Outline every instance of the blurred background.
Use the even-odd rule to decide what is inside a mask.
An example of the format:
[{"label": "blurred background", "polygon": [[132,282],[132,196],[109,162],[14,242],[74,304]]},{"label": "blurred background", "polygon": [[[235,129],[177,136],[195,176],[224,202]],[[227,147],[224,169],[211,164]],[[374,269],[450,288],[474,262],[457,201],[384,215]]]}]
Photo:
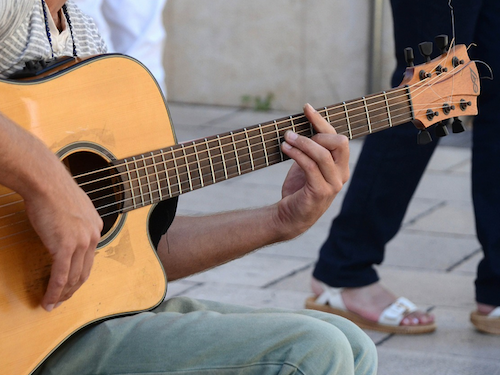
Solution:
[{"label": "blurred background", "polygon": [[168,0],[164,15],[164,22],[167,32],[164,60],[169,102],[233,106],[242,106],[257,109],[300,110],[306,101],[317,107],[334,104],[389,88],[389,77],[395,65],[391,14],[388,0],[359,0],[341,1],[319,0],[263,0],[243,1],[221,0]]}]

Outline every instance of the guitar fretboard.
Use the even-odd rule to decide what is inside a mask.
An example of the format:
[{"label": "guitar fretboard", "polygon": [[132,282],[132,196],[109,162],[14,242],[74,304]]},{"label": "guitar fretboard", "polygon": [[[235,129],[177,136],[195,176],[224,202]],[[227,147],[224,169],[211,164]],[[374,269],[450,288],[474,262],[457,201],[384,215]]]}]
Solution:
[{"label": "guitar fretboard", "polygon": [[[287,159],[280,149],[286,131],[290,130],[307,137],[312,137],[315,133],[312,126],[302,113],[241,129],[185,143],[116,161],[115,165],[123,182],[122,194],[124,194],[122,209],[124,212],[156,203],[173,197],[281,162]],[[410,94],[407,89],[400,88],[323,108],[318,111],[339,133],[353,139],[407,122],[413,118]]]}]

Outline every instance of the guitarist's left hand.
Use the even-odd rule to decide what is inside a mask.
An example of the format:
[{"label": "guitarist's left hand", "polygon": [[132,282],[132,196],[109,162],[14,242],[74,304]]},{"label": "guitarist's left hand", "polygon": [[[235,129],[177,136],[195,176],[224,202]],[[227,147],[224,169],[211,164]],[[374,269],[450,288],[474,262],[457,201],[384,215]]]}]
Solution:
[{"label": "guitarist's left hand", "polygon": [[348,165],[349,151],[347,138],[336,134],[334,128],[309,106],[304,109],[306,115],[318,133],[311,139],[301,136],[296,136],[291,132],[286,133],[283,151],[295,161],[290,170],[282,188],[282,198],[278,203],[258,208],[225,212],[204,216],[177,216],[166,234],[159,243],[158,252],[170,280],[174,280],[194,274],[242,256],[254,250],[280,241],[292,239],[307,230],[326,210],[349,177],[349,169]]},{"label": "guitarist's left hand", "polygon": [[282,188],[282,199],[278,204],[278,219],[286,226],[293,229],[296,233],[289,233],[293,237],[305,231],[318,220],[320,216],[324,213],[349,177],[349,155],[348,140],[345,136],[337,135],[335,129],[315,110],[308,103],[304,108],[305,115],[313,125],[318,134],[309,139],[289,132],[285,135],[285,142],[282,148],[284,153],[295,160],[286,178]]}]

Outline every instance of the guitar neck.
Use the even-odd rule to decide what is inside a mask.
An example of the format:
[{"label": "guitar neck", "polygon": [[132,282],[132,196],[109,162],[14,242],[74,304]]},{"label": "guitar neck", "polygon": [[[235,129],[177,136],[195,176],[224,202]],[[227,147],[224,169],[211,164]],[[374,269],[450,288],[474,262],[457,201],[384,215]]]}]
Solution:
[{"label": "guitar neck", "polygon": [[[159,202],[191,191],[282,162],[288,158],[282,152],[280,146],[284,139],[284,133],[289,130],[310,138],[316,133],[304,114],[298,114],[249,127],[185,143],[116,161],[114,163],[121,177],[125,198],[122,199],[124,212]],[[405,87],[395,89],[323,108],[317,111],[336,129],[337,133],[353,139],[410,121],[413,117],[410,93]]]}]

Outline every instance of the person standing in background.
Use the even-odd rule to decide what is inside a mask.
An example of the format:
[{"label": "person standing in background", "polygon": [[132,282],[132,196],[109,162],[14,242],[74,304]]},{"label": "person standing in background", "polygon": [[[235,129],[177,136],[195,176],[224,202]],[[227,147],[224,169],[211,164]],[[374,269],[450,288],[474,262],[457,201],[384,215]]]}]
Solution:
[{"label": "person standing in background", "polygon": [[[391,333],[427,333],[435,330],[434,316],[419,310],[405,298],[399,299],[382,285],[373,266],[382,263],[386,244],[398,233],[407,208],[428,163],[438,143],[438,139],[426,145],[418,145],[416,141],[417,129],[410,123],[385,131],[370,135],[366,139],[340,213],[332,223],[330,234],[320,250],[320,256],[313,273],[312,287],[314,295],[306,303],[307,307],[334,313],[347,317],[365,327]],[[481,94],[478,100],[479,114],[474,119],[472,154],[472,190],[478,240],[482,246],[484,257],[478,266],[476,284],[477,310],[471,313],[471,321],[477,329],[486,332],[500,334],[500,197],[500,145],[497,108],[500,103],[500,92],[497,80],[482,80]],[[469,50],[472,59],[484,61],[496,72],[500,72],[500,57],[498,38],[500,31],[500,2],[493,0],[474,1],[470,0],[426,0],[415,2],[391,0],[392,7],[397,65],[392,81],[393,86],[398,85],[406,68],[404,48],[433,40],[439,34],[456,35],[455,44],[473,45]],[[415,53],[415,64],[423,63],[423,57]],[[455,30],[452,30],[451,8],[453,8]],[[489,76],[489,72],[484,72],[482,76]]]},{"label": "person standing in background", "polygon": [[144,2],[132,0],[75,0],[75,2],[82,11],[93,19],[97,26],[100,34],[106,43],[109,51],[125,54],[135,58],[145,65],[151,72],[158,82],[165,96],[167,95],[163,62],[164,45],[166,36],[163,20],[163,13],[167,0],[149,0]]}]

